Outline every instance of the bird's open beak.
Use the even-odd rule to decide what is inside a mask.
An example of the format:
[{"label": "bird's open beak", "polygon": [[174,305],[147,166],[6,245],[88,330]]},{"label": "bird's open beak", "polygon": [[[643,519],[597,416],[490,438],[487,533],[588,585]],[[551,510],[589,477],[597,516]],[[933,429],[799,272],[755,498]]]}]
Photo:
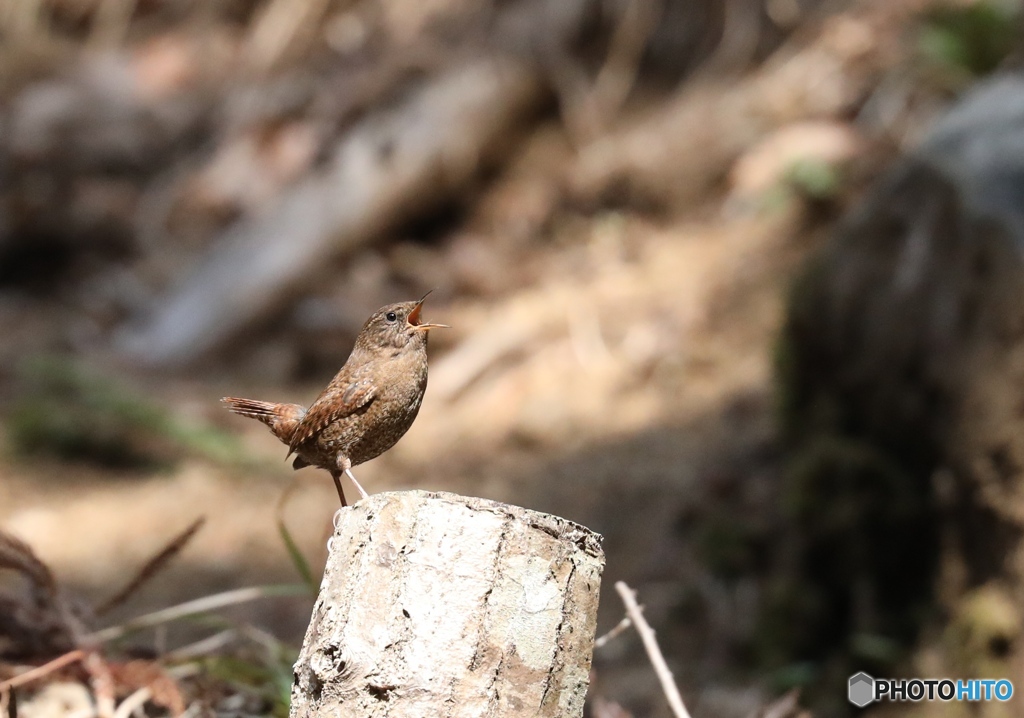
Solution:
[{"label": "bird's open beak", "polygon": [[450,328],[449,325],[433,323],[421,323],[421,311],[423,303],[427,296],[431,292],[428,292],[416,305],[410,313],[407,320],[410,325],[417,330],[422,330],[427,331],[433,328]]}]

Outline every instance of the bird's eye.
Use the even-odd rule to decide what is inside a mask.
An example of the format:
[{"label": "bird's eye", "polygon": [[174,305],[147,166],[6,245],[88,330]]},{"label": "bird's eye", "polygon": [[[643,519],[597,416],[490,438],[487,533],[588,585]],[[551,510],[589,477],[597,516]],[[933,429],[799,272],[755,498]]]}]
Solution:
[{"label": "bird's eye", "polygon": [[386,318],[388,322],[395,322],[397,319],[397,315],[394,311],[386,313]]}]

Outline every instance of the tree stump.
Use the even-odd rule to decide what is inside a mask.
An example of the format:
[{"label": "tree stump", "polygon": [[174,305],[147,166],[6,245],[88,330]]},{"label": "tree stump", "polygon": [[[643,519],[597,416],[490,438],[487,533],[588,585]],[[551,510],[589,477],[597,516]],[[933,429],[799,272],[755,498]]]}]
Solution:
[{"label": "tree stump", "polygon": [[528,716],[580,718],[587,689],[604,558],[599,535],[567,520],[492,501],[443,493],[414,491],[377,494],[339,512],[323,581],[295,671],[290,717],[489,718]]}]

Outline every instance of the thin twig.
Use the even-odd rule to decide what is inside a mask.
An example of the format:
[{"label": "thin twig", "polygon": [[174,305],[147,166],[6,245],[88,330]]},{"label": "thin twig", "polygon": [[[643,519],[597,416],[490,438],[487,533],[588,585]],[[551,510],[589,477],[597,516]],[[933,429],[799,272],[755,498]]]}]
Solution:
[{"label": "thin twig", "polygon": [[630,618],[642,640],[650,661],[658,677],[673,714],[678,718],[690,718],[674,680],[673,676],[665,661],[657,642],[655,632],[646,621],[636,600],[635,593],[625,582],[619,581],[614,585],[626,608],[627,614]]},{"label": "thin twig", "polygon": [[86,655],[82,649],[76,649],[62,655],[45,664],[31,669],[4,681],[0,682],[0,692],[19,687],[39,678],[43,677],[70,664],[80,660]]},{"label": "thin twig", "polygon": [[134,594],[146,583],[166,567],[173,558],[178,555],[204,524],[206,520],[205,516],[200,516],[183,531],[174,537],[157,553],[147,561],[130,581],[119,591],[93,610],[96,616],[101,616],[123,603]]},{"label": "thin twig", "polygon": [[235,629],[229,628],[197,641],[161,655],[161,662],[177,662],[184,661],[207,655],[219,650],[237,638],[239,632]]},{"label": "thin twig", "polygon": [[51,570],[42,560],[37,557],[31,547],[26,543],[12,534],[0,531],[0,568],[13,570],[23,575],[33,585],[33,590],[46,597],[50,603],[57,602],[58,584]]},{"label": "thin twig", "polygon": [[136,709],[141,707],[153,696],[152,691],[147,685],[137,690],[121,702],[117,707],[112,718],[129,718]]},{"label": "thin twig", "polygon": [[90,677],[89,683],[93,694],[96,707],[96,712],[99,718],[112,718],[115,710],[116,695],[113,676],[109,666],[104,658],[98,651],[93,650],[87,652],[82,662]]},{"label": "thin twig", "polygon": [[[596,649],[601,648],[629,628],[632,624],[631,618],[627,615],[621,619],[619,623],[607,632],[596,639],[595,638],[594,647]],[[640,605],[641,612],[644,607]]]},{"label": "thin twig", "polygon": [[264,598],[275,597],[308,596],[308,587],[302,584],[282,584],[243,588],[207,596],[139,616],[123,624],[100,630],[88,636],[87,641],[98,644],[117,639],[129,632],[170,622],[185,617],[208,612],[221,608]]},{"label": "thin twig", "polygon": [[239,628],[242,635],[265,650],[270,655],[275,657],[281,653],[282,648],[281,641],[275,636],[268,632],[251,625],[245,625]]}]

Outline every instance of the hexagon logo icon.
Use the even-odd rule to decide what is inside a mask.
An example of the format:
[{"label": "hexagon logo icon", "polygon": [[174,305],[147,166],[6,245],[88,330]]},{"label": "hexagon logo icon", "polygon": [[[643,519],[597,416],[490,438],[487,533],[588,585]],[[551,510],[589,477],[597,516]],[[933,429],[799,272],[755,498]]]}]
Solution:
[{"label": "hexagon logo icon", "polygon": [[874,678],[863,672],[859,672],[849,678],[848,689],[848,700],[854,705],[862,708],[874,701]]}]

